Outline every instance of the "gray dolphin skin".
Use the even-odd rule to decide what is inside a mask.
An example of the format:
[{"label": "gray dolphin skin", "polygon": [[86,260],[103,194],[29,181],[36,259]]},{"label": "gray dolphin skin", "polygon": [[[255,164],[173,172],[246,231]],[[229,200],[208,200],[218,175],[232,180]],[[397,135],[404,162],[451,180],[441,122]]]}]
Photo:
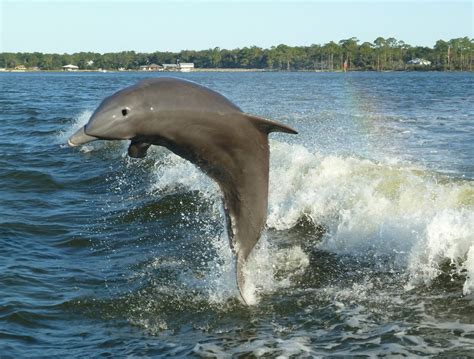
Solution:
[{"label": "gray dolphin skin", "polygon": [[86,125],[69,138],[68,144],[73,147],[97,140],[132,140],[128,149],[129,156],[136,158],[144,158],[150,145],[163,146],[199,167],[203,172],[216,181],[223,195],[228,234],[231,247],[236,256],[237,284],[244,303],[248,302],[245,297],[245,277],[243,271],[248,257],[260,237],[266,223],[268,199],[269,159],[268,133],[277,131],[296,134],[296,131],[282,124],[245,113],[221,94],[193,82],[175,78],[155,78],[143,80],[134,85],[121,90],[103,100]]}]

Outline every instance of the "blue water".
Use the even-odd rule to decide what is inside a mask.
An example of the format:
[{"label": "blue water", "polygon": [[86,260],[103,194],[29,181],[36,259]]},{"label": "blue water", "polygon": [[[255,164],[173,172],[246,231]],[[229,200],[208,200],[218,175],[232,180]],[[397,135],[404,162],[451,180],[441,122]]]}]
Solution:
[{"label": "blue water", "polygon": [[246,112],[278,120],[299,130],[299,135],[272,134],[268,228],[250,260],[248,278],[255,286],[256,305],[249,307],[241,304],[235,282],[233,257],[226,238],[220,196],[217,187],[195,167],[164,149],[154,147],[144,161],[127,158],[125,142],[96,142],[73,150],[65,145],[68,136],[85,123],[101,99],[145,77],[162,74],[124,73],[0,73],[0,359],[21,357],[170,356],[218,357],[237,356],[413,355],[472,356],[474,340],[474,75],[465,73],[192,73],[179,75],[223,93]]}]

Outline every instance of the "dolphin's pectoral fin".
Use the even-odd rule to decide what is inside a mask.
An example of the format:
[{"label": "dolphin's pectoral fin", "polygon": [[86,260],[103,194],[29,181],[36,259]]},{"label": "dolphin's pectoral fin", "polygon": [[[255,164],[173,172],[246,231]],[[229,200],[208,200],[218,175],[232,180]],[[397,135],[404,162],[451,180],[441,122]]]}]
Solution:
[{"label": "dolphin's pectoral fin", "polygon": [[144,158],[146,155],[148,149],[151,145],[152,144],[140,142],[132,140],[129,146],[128,151],[128,155],[133,158]]},{"label": "dolphin's pectoral fin", "polygon": [[257,116],[249,114],[244,115],[260,130],[267,134],[271,132],[281,132],[293,134],[297,134],[297,131],[283,124]]}]

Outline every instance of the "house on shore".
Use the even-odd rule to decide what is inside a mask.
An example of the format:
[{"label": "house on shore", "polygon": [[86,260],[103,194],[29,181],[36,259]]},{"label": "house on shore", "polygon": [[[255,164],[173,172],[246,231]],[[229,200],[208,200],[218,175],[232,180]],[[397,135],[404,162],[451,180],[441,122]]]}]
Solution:
[{"label": "house on shore", "polygon": [[194,70],[194,63],[179,63],[178,65],[179,71],[184,72],[190,72]]},{"label": "house on shore", "polygon": [[408,65],[414,65],[425,66],[429,66],[431,65],[431,61],[430,61],[423,59],[418,58],[414,58],[414,59],[408,61],[407,64]]},{"label": "house on shore", "polygon": [[179,62],[175,64],[163,64],[163,67],[164,71],[172,71],[189,72],[194,70],[194,63],[181,63]]},{"label": "house on shore", "polygon": [[151,64],[140,66],[140,71],[163,71],[164,66],[162,66],[152,63],[154,64]]},{"label": "house on shore", "polygon": [[16,67],[15,65],[14,71],[21,72],[26,71],[26,66],[22,65],[17,65]]},{"label": "house on shore", "polygon": [[164,71],[178,71],[178,65],[176,64],[163,64],[163,67]]},{"label": "house on shore", "polygon": [[78,71],[79,67],[75,65],[69,64],[68,65],[62,66],[63,71]]}]

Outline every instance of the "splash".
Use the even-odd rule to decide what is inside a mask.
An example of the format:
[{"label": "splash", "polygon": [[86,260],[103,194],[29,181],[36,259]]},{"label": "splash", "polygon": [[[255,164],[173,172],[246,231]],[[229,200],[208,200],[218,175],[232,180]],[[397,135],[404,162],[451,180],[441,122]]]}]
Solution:
[{"label": "splash", "polygon": [[[236,284],[235,259],[231,249],[225,227],[225,216],[223,208],[221,195],[217,184],[204,174],[194,165],[178,156],[158,147],[153,147],[149,154],[155,160],[153,172],[154,177],[148,190],[150,194],[156,194],[161,195],[191,190],[200,192],[200,202],[207,203],[210,207],[211,220],[204,219],[200,221],[201,226],[208,227],[205,231],[208,237],[207,242],[216,256],[208,259],[205,283],[208,299],[211,304],[223,303],[232,298],[240,297]],[[267,234],[263,233],[249,257],[245,268],[246,288],[243,288],[245,297],[248,304],[257,304],[262,296],[290,285],[292,276],[301,273],[309,263],[308,255],[297,245],[286,248],[280,248],[268,240]],[[287,272],[287,276],[276,278],[276,273]],[[216,233],[215,223],[220,223],[220,228]]]},{"label": "splash", "polygon": [[[383,163],[350,156],[345,157],[312,153],[303,146],[271,141],[271,156],[268,227],[280,231],[293,229],[303,217],[326,229],[323,239],[317,246],[319,250],[347,256],[359,257],[372,262],[383,269],[407,272],[410,278],[407,288],[430,283],[441,274],[443,265],[448,261],[465,279],[463,291],[468,294],[474,290],[474,184],[469,181],[446,178],[420,168],[404,166],[394,159]],[[221,196],[217,185],[192,164],[166,150],[154,147],[150,154],[154,160],[154,178],[149,189],[150,193],[173,193],[198,190],[201,200],[211,205],[212,224],[202,217],[201,224],[208,227],[208,242],[216,256],[208,259],[205,284],[209,303],[221,303],[239,296],[235,282],[235,260],[229,245],[225,230]],[[263,296],[291,286],[294,275],[303,272],[309,265],[308,255],[297,243],[282,249],[264,233],[253,251],[245,270],[248,286],[245,294],[251,303],[258,303]],[[220,223],[222,227],[216,232],[214,223]]]},{"label": "splash", "polygon": [[[248,305],[257,305],[261,301],[262,296],[277,292],[281,289],[290,287],[294,276],[303,273],[309,264],[309,258],[299,245],[295,245],[288,248],[280,248],[268,239],[267,233],[264,233],[251,253],[248,259],[244,272],[246,283],[243,294]],[[285,275],[276,275],[283,273]]]},{"label": "splash", "polygon": [[292,228],[302,216],[310,218],[313,223],[322,225],[328,230],[319,248],[339,254],[368,257],[376,260],[389,259],[386,265],[408,270],[411,278],[410,285],[429,283],[440,274],[442,265],[448,260],[458,272],[465,274],[464,294],[474,291],[474,184],[469,181],[446,178],[419,168],[399,166],[394,160],[391,164],[379,163],[355,157],[327,156],[311,153],[302,146],[272,142],[268,226],[280,230]]},{"label": "splash", "polygon": [[406,288],[411,288],[415,285],[421,283],[428,284],[442,273],[441,265],[447,262],[454,267],[457,274],[467,273],[467,277],[463,287],[463,292],[469,295],[474,289],[474,211],[463,208],[459,210],[449,209],[444,209],[434,215],[427,225],[424,234],[410,255],[409,262],[409,268],[413,276],[412,282]]}]

